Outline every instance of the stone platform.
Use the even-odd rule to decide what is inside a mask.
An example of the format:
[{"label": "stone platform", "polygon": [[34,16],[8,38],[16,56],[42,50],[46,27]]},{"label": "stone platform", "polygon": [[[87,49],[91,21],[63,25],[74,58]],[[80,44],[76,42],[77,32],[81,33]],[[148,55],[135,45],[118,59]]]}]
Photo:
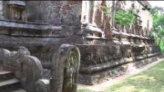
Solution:
[{"label": "stone platform", "polygon": [[80,70],[79,79],[79,83],[88,85],[92,85],[100,83],[104,81],[109,78],[114,78],[123,75],[130,70],[132,70],[132,68],[139,68],[143,67],[148,64],[152,62],[155,62],[161,55],[160,49],[158,52],[158,48],[154,47],[156,48],[151,47],[155,50],[149,51],[147,51],[147,54],[141,54],[142,51],[144,51],[144,49],[139,52],[139,50],[137,51],[132,51],[130,52],[134,54],[134,56],[127,57],[128,46],[127,48],[123,48],[126,46],[112,44],[114,45],[81,45],[77,46],[80,48],[82,58]]}]

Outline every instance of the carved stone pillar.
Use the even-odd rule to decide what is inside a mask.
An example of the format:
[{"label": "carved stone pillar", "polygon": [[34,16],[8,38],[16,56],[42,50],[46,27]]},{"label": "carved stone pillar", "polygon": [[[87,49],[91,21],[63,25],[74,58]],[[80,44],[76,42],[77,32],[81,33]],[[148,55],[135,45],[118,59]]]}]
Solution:
[{"label": "carved stone pillar", "polygon": [[62,44],[59,49],[57,53],[54,53],[52,60],[52,69],[51,71],[52,75],[52,79],[50,81],[50,92],[77,92],[77,88],[78,76],[80,63],[81,57],[80,51],[79,51],[78,47],[77,47],[73,45],[66,44]]},{"label": "carved stone pillar", "polygon": [[1,48],[0,51],[1,62],[2,60],[3,62],[3,64],[4,68],[5,68],[15,73],[15,77],[19,79],[22,87],[24,89],[28,92],[36,92],[35,90],[35,86],[34,86],[36,81],[40,78],[41,78],[43,70],[43,68],[41,62],[38,58],[35,57],[30,55],[30,53],[28,49],[22,46],[16,51],[10,51],[6,49]]},{"label": "carved stone pillar", "polygon": [[4,19],[4,14],[3,5],[3,1],[0,1],[0,19]]},{"label": "carved stone pillar", "polygon": [[83,24],[88,23],[89,23],[89,21],[90,15],[89,17],[90,13],[89,14],[90,10],[91,7],[90,6],[90,1],[82,1],[82,11],[81,15],[82,13],[81,20],[82,24],[85,23]]},{"label": "carved stone pillar", "polygon": [[97,2],[92,2],[93,4],[94,5],[90,7],[93,8],[92,11],[93,9],[92,14],[92,15],[90,19],[92,24],[96,24],[97,26],[100,25],[101,25],[102,21],[103,20],[101,20],[103,16],[102,15],[103,11],[102,10],[102,4],[101,6],[102,1],[95,1]]},{"label": "carved stone pillar", "polygon": [[114,43],[119,44],[121,43],[119,42],[120,40],[120,31],[119,33],[118,29],[112,29],[112,39]]}]

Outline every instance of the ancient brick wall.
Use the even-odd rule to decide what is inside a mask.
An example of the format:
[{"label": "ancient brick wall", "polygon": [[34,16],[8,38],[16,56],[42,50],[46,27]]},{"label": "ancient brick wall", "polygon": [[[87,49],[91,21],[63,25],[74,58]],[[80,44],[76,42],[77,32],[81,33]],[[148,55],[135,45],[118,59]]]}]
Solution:
[{"label": "ancient brick wall", "polygon": [[[71,38],[72,39],[72,41],[77,42],[73,40],[78,40],[76,37],[77,34],[81,31],[81,27],[80,23],[81,13],[82,2],[80,1],[28,1],[27,4],[28,19],[29,21],[33,21],[39,23],[44,23],[54,25],[62,25],[63,27],[63,31],[61,31],[61,34]],[[76,38],[73,38],[71,37],[75,37]],[[81,41],[77,41],[79,42]]]},{"label": "ancient brick wall", "polygon": [[33,19],[43,23],[55,24],[59,24],[63,23],[68,25],[77,24],[79,21],[81,14],[81,2],[79,1],[28,1],[27,4],[29,16],[29,18],[35,18]]}]

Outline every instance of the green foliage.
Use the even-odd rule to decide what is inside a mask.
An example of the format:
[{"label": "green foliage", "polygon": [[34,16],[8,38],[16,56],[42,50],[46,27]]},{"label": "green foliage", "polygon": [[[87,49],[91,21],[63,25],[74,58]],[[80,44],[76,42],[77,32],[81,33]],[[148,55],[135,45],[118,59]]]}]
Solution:
[{"label": "green foliage", "polygon": [[[162,8],[156,7],[150,10],[150,11],[153,16],[153,24],[154,28],[158,28],[156,27],[162,26],[163,27],[164,20],[164,16],[162,12],[164,11]],[[159,14],[160,13],[162,14]]]},{"label": "green foliage", "polygon": [[135,19],[135,14],[133,9],[130,9],[126,11],[124,10],[117,10],[115,16],[115,22],[121,25],[125,25],[123,26],[128,25],[129,25],[133,23],[134,23]]},{"label": "green foliage", "polygon": [[155,39],[157,44],[161,46],[163,45],[161,45],[164,40],[164,12],[163,14],[164,10],[164,9],[159,7],[155,7],[150,10],[150,11],[153,16],[153,29],[151,33],[151,34]]}]

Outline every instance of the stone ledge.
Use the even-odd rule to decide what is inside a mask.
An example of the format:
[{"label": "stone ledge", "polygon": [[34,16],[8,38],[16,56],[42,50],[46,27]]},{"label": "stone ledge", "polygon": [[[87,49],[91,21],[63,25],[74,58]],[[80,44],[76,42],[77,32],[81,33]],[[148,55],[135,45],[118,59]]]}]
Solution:
[{"label": "stone ledge", "polygon": [[23,22],[9,21],[4,20],[0,20],[0,27],[8,28],[12,28],[15,29],[13,28],[18,29],[28,29],[31,30],[29,29],[36,30],[62,30],[62,26],[47,25],[41,24],[29,23]]},{"label": "stone ledge", "polygon": [[91,85],[98,84],[104,82],[106,79],[113,78],[124,75],[126,72],[129,72],[133,70],[133,68],[141,68],[148,64],[149,64],[156,61],[161,55],[159,55],[154,57],[153,57],[138,61],[129,63],[122,65],[112,68],[105,70],[102,72],[91,74],[79,74],[79,82],[80,84]]}]

